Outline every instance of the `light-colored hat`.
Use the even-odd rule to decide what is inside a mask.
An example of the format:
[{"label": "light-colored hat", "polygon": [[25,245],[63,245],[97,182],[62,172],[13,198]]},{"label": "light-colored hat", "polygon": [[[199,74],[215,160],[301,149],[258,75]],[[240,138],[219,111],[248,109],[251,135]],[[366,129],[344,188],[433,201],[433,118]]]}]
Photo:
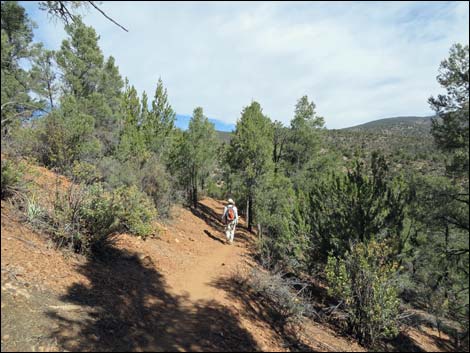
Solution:
[{"label": "light-colored hat", "polygon": [[228,200],[229,205],[230,204],[235,204],[233,200],[230,198]]}]

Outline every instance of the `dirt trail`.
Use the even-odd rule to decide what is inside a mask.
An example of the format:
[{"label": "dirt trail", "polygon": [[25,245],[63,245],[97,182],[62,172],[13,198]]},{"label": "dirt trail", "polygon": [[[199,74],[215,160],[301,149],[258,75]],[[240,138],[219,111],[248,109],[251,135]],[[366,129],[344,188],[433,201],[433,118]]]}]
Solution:
[{"label": "dirt trail", "polygon": [[228,272],[222,267],[235,263],[239,256],[235,250],[226,246],[219,249],[214,249],[212,255],[205,257],[196,263],[192,267],[181,273],[175,273],[174,277],[167,279],[175,293],[183,295],[188,295],[190,300],[208,300],[216,298],[222,293],[210,284]]},{"label": "dirt trail", "polygon": [[302,342],[292,342],[275,322],[262,302],[250,296],[234,286],[231,277],[236,271],[245,272],[255,265],[251,257],[255,242],[254,236],[247,232],[242,221],[237,229],[233,245],[226,245],[220,218],[224,203],[211,199],[201,200],[198,209],[179,208],[171,224],[155,225],[161,229],[159,237],[144,240],[125,234],[117,236],[114,246],[108,250],[106,258],[98,260],[65,256],[61,251],[56,250],[43,234],[36,233],[17,218],[17,211],[2,201],[2,344],[2,351],[273,351],[305,350],[316,351],[360,351],[365,350],[352,341],[340,336],[329,328],[316,323],[308,324]]},{"label": "dirt trail", "polygon": [[[223,277],[230,275],[246,262],[248,253],[246,244],[253,241],[250,235],[240,226],[237,230],[235,243],[231,245],[227,244],[223,233],[223,226],[216,217],[223,212],[223,204],[214,200],[207,199],[200,202],[200,210],[194,211],[200,218],[189,217],[190,222],[180,222],[174,226],[179,230],[182,238],[176,241],[184,241],[189,239],[190,253],[196,255],[195,259],[185,266],[178,266],[166,280],[174,293],[181,295],[187,295],[191,301],[222,299],[225,291],[215,288],[213,283]],[[171,234],[166,235],[171,239]],[[188,217],[185,213],[182,217]]]},{"label": "dirt trail", "polygon": [[48,242],[44,235],[36,233],[18,219],[13,208],[2,202],[2,351],[38,350],[191,351],[283,350],[282,341],[267,327],[261,332],[256,332],[252,323],[242,318],[226,290],[216,284],[222,279],[230,277],[233,272],[249,265],[249,249],[253,239],[245,230],[239,228],[234,245],[225,244],[223,226],[219,220],[223,204],[214,200],[202,200],[198,210],[180,209],[172,224],[158,226],[163,229],[158,237],[144,241],[125,234],[117,236],[114,247],[107,252],[108,259],[98,261],[84,258],[65,257]]}]

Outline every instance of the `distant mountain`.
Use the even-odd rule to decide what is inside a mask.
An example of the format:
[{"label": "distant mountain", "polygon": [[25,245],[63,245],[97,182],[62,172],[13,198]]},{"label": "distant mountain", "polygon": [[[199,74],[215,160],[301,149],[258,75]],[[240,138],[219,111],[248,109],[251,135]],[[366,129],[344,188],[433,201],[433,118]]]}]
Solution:
[{"label": "distant mountain", "polygon": [[432,117],[406,116],[375,120],[364,124],[342,129],[325,130],[324,142],[329,150],[339,152],[346,161],[358,158],[367,160],[375,150],[380,153],[399,170],[406,172],[411,169],[418,170],[422,173],[441,173],[442,155],[436,148],[433,137],[430,132]]},{"label": "distant mountain", "polygon": [[[332,129],[326,131],[327,135],[334,136],[343,132],[346,133],[354,133],[350,136],[357,136],[357,133],[361,133],[370,136],[380,135],[382,140],[388,136],[412,138],[421,137],[432,140],[430,133],[432,116],[425,117],[411,116],[406,116],[404,117],[395,117],[376,120],[355,126],[341,129]],[[212,122],[217,123],[216,128],[219,139],[225,142],[229,142],[231,138],[231,132],[235,129],[234,125],[221,123],[214,119],[208,119]],[[182,118],[179,122],[184,122],[183,117],[186,120],[184,129],[187,127],[190,117],[186,116],[180,116]],[[225,129],[220,129],[224,125],[228,127]]]},{"label": "distant mountain", "polygon": [[[209,118],[209,121],[213,123],[216,131],[230,132],[234,130],[235,129],[235,125],[233,124],[225,123],[219,120],[215,119]],[[188,128],[190,119],[192,117],[188,115],[176,114],[176,118],[175,125],[178,128],[185,130]]]},{"label": "distant mountain", "polygon": [[344,130],[362,132],[373,132],[383,134],[389,134],[407,136],[429,136],[431,127],[431,120],[432,116],[423,117],[411,116],[407,116],[405,117],[396,117],[381,119],[352,127],[341,129]]}]

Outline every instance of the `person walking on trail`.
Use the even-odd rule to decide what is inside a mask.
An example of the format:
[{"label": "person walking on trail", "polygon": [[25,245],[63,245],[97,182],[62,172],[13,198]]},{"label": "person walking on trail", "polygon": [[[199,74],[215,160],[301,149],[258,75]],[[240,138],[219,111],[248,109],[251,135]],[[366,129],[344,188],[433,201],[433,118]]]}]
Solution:
[{"label": "person walking on trail", "polygon": [[229,199],[228,200],[228,204],[224,208],[224,212],[222,217],[222,221],[226,224],[225,232],[227,240],[230,244],[232,244],[234,239],[235,229],[238,222],[238,212],[234,202],[231,198]]}]

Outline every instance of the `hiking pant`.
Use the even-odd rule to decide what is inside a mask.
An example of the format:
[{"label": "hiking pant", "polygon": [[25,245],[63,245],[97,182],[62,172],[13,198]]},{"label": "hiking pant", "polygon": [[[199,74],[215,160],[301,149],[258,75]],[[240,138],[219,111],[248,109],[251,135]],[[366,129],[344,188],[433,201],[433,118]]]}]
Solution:
[{"label": "hiking pant", "polygon": [[226,225],[226,229],[225,231],[226,237],[228,241],[233,242],[235,232],[236,224],[237,224],[236,221],[232,221]]}]

